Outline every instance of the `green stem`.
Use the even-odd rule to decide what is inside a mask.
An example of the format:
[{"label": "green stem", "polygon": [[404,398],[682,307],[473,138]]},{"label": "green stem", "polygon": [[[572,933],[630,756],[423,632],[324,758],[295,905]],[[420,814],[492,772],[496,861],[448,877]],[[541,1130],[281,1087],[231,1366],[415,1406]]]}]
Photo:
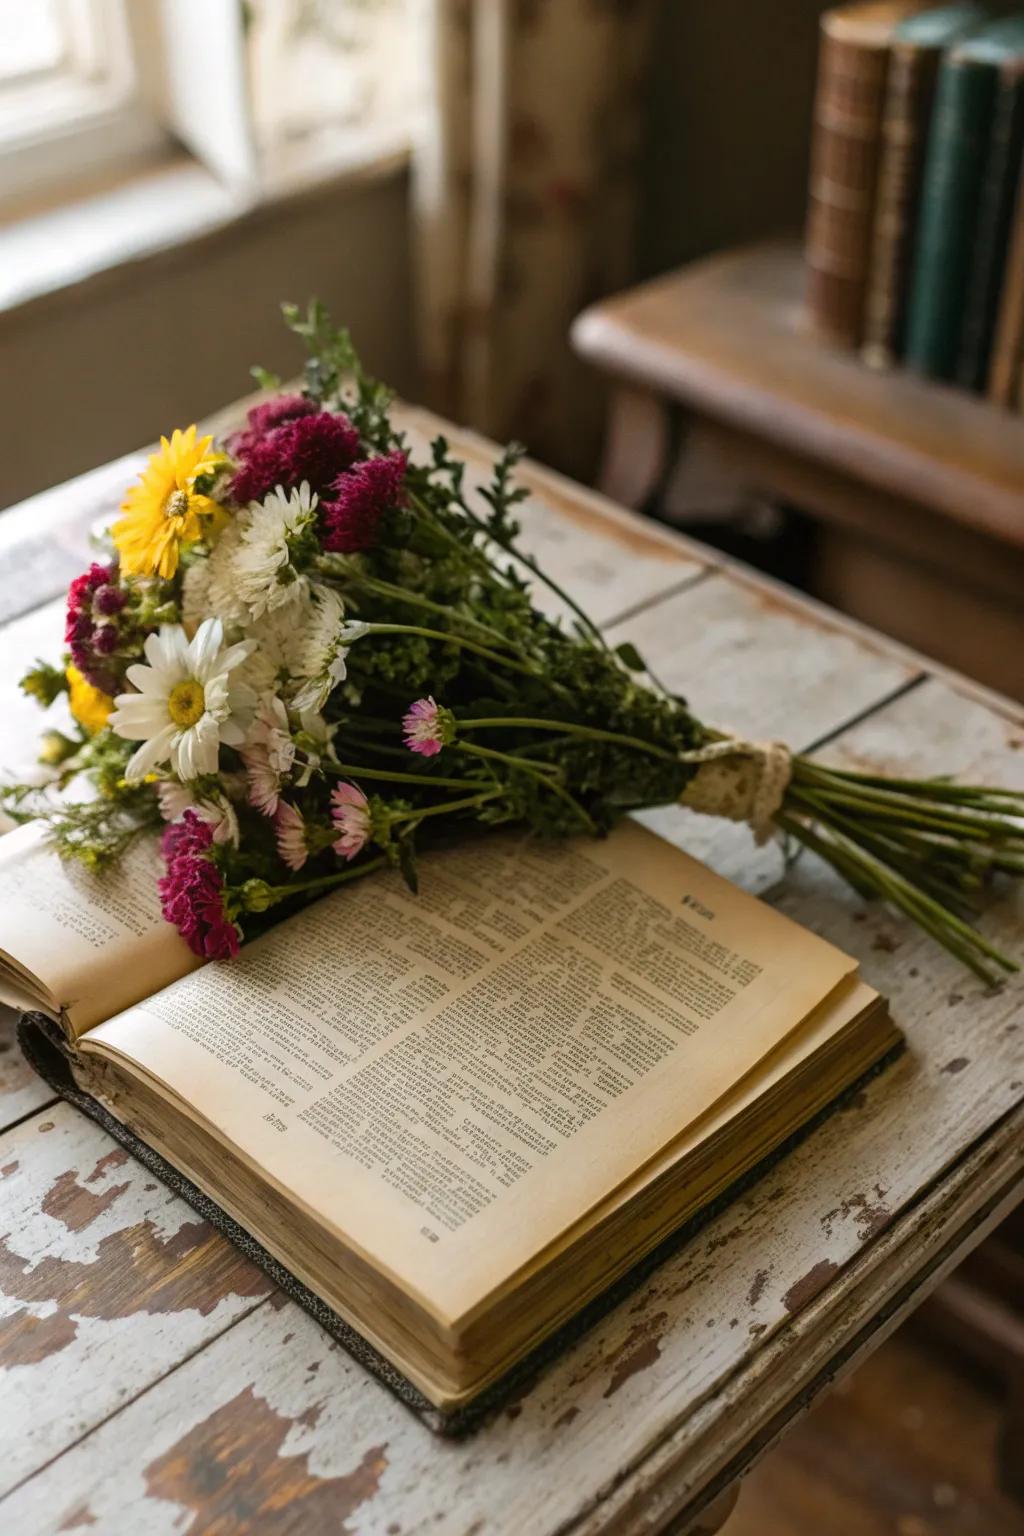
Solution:
[{"label": "green stem", "polygon": [[470,651],[497,665],[511,669],[531,677],[544,676],[542,668],[515,661],[475,642],[448,632],[440,631],[421,626],[381,623],[369,623],[363,634],[411,634],[453,645]]},{"label": "green stem", "polygon": [[[491,626],[417,593],[377,578],[366,576],[347,565],[341,573],[352,584],[369,593],[385,597],[469,625],[507,647],[510,643],[507,638]],[[330,563],[332,556],[323,556],[317,561],[318,569],[329,576],[339,571],[339,566]]]},{"label": "green stem", "polygon": [[486,718],[457,719],[456,723],[460,732],[465,729],[485,729],[514,728],[552,731],[588,739],[604,741],[637,750],[677,764],[678,756],[670,751],[635,737],[575,723],[530,717],[484,717]]},{"label": "green stem", "polygon": [[483,759],[495,759],[505,762],[515,771],[526,773],[544,787],[551,791],[567,805],[592,835],[599,836],[599,829],[583,806],[561,783],[562,770],[556,765],[535,764],[518,757],[471,743],[458,743],[455,750]]},{"label": "green stem", "polygon": [[466,788],[477,782],[471,779],[436,776],[423,773],[415,773],[374,769],[361,765],[339,762],[323,764],[327,771],[370,780],[403,784],[412,784],[425,788]]},{"label": "green stem", "polygon": [[987,982],[992,983],[996,978],[977,956],[984,955],[1007,972],[1015,971],[1018,967],[978,931],[913,883],[859,846],[854,840],[827,823],[829,835],[827,840],[796,818],[784,815],[780,820],[787,830],[842,872],[845,864],[851,882],[878,893],[901,909]]},{"label": "green stem", "polygon": [[353,744],[359,746],[362,751],[371,751],[376,754],[400,759],[408,763],[410,754],[407,746],[390,745],[374,741],[369,739],[365,739]]},{"label": "green stem", "polygon": [[[991,830],[994,825],[1007,834],[1024,841],[1024,829],[1017,830],[1007,823],[1001,793],[972,788],[961,790],[954,785],[943,788],[933,783],[931,788],[898,779],[887,783],[872,783],[853,775],[841,775],[802,760],[798,763],[794,779],[797,784],[804,780],[811,780],[819,790],[835,795],[854,795],[861,801],[903,809],[912,805],[931,815],[945,807],[950,817],[966,825],[976,825]],[[990,810],[985,807],[990,793],[995,801]]]},{"label": "green stem", "polygon": [[[459,741],[455,745],[455,750],[482,759],[501,761],[517,768],[529,771],[526,763],[513,755],[496,749],[486,747],[475,743]],[[563,769],[558,764],[538,764],[532,765],[536,773],[543,771],[545,778],[549,775],[563,776]]]},{"label": "green stem", "polygon": [[502,796],[506,793],[504,786],[478,794],[424,809],[417,808],[390,816],[389,820],[392,825],[405,821],[412,820],[418,821],[427,817],[452,813],[477,806]]},{"label": "green stem", "polygon": [[821,786],[814,791],[822,801],[862,813],[870,818],[895,821],[903,827],[916,826],[953,836],[963,837],[967,833],[971,834],[971,840],[983,840],[999,836],[1002,830],[999,823],[993,819],[963,814],[951,809],[940,813],[915,803],[912,799],[904,797],[881,798],[874,796],[868,797],[857,791]]},{"label": "green stem", "polygon": [[983,964],[972,949],[960,942],[956,935],[927,915],[916,912],[897,891],[890,889],[856,860],[851,858],[835,842],[819,837],[810,826],[783,813],[776,819],[785,831],[814,852],[837,871],[851,886],[867,899],[889,900],[957,959],[989,985],[994,981],[993,974]]},{"label": "green stem", "polygon": [[270,887],[270,891],[278,901],[296,894],[331,887],[355,880],[384,866],[387,862],[386,856],[382,855],[368,861],[333,874],[294,884]]},{"label": "green stem", "polygon": [[824,776],[890,792],[911,793],[924,798],[946,800],[952,803],[992,802],[1024,806],[1024,792],[996,787],[960,784],[950,780],[934,778],[920,779],[892,778],[825,766],[801,757],[798,763],[798,774],[808,772],[818,777]]},{"label": "green stem", "polygon": [[[407,493],[410,504],[455,548],[464,560],[468,550],[476,565],[489,576],[497,580],[506,588],[510,585],[508,581],[487,556],[483,550],[458,538],[435,513],[419,494],[407,488]],[[452,493],[449,501],[467,514],[469,510],[460,497]]]},{"label": "green stem", "polygon": [[806,805],[813,815],[827,824],[839,828],[889,866],[915,882],[931,894],[942,900],[964,901],[969,887],[976,889],[980,882],[966,870],[959,869],[952,871],[952,878],[961,882],[955,886],[942,872],[945,866],[935,865],[928,859],[926,850],[921,850],[908,839],[894,840],[885,832],[870,830],[864,824],[848,818],[818,801],[810,792],[802,791],[799,798],[801,806]]},{"label": "green stem", "polygon": [[471,522],[492,544],[501,549],[523,565],[566,605],[573,613],[587,632],[596,640],[602,649],[609,650],[607,641],[597,626],[569,594],[539,567],[533,559],[519,550],[511,539],[503,540],[496,538],[484,519],[474,512],[463,499],[459,498],[458,504]]}]

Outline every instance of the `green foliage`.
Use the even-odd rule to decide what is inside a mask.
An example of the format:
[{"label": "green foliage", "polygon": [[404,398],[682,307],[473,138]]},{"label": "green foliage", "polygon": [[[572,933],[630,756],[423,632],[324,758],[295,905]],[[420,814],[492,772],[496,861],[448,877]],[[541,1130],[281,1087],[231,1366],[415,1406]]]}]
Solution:
[{"label": "green foliage", "polygon": [[344,409],[358,430],[365,445],[382,454],[401,444],[392,427],[388,415],[394,396],[392,391],[366,374],[347,329],[334,326],[326,306],[318,299],[309,302],[304,315],[294,303],[283,303],[282,312],[289,328],[303,340],[309,354],[304,373],[304,388],[309,396],[324,406]]},{"label": "green foliage", "polygon": [[64,669],[56,667],[42,660],[38,660],[20,681],[21,690],[28,696],[33,698],[44,708],[48,708],[60,695],[68,691],[68,682]]}]

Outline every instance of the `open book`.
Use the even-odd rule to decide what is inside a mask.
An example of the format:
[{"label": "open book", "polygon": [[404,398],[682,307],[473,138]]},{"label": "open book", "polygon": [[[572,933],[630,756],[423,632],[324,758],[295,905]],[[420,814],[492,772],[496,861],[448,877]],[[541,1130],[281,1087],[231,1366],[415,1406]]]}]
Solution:
[{"label": "open book", "polygon": [[0,839],[0,998],[28,1013],[22,1035],[29,1054],[54,1083],[160,1167],[209,1214],[202,1196],[260,1246],[259,1256],[340,1337],[368,1341],[377,1370],[412,1384],[417,1402],[450,1420],[510,1371],[883,1057],[899,1040],[880,997],[857,978],[855,961],[630,822],[604,841],[557,847],[495,834],[422,859],[421,895],[409,895],[396,875],[379,875],[325,897],[249,944],[235,961],[200,965],[156,907],[156,847],[140,844],[114,876],[102,880],[60,863],[31,825]]}]

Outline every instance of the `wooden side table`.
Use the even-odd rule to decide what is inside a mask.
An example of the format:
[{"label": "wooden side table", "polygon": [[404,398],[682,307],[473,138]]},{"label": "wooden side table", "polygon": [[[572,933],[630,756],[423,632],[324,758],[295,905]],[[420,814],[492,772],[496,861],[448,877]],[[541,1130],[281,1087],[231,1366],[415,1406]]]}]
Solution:
[{"label": "wooden side table", "polygon": [[682,452],[689,461],[713,459],[737,501],[754,496],[795,504],[821,522],[814,574],[815,593],[846,611],[1019,698],[1024,696],[1022,597],[1024,590],[1024,419],[972,395],[897,371],[881,373],[816,338],[804,323],[802,254],[796,244],[770,244],[710,258],[598,305],[578,317],[572,336],[579,352],[615,378],[601,489],[632,507],[642,507],[671,469],[670,409],[685,409]]}]

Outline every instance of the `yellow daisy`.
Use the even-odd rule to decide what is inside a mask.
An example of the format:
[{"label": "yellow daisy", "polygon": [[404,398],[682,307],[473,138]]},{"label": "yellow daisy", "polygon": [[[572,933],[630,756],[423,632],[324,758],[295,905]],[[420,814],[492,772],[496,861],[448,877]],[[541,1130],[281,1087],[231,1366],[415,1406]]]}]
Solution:
[{"label": "yellow daisy", "polygon": [[198,539],[206,532],[202,519],[222,519],[223,510],[218,502],[193,490],[196,478],[217,470],[224,461],[224,455],[212,450],[212,435],[198,438],[195,424],[184,432],[176,429],[169,440],[161,438],[160,450],[151,456],[137,484],[130,487],[121,509],[125,515],[113,525],[112,533],[123,571],[130,575],[147,576],[156,574],[165,579],[173,578],[178,566],[180,544]]},{"label": "yellow daisy", "polygon": [[95,734],[103,729],[114,706],[113,699],[103,691],[90,684],[74,664],[69,664],[65,670],[69,685],[69,706],[74,719],[90,734]]}]

